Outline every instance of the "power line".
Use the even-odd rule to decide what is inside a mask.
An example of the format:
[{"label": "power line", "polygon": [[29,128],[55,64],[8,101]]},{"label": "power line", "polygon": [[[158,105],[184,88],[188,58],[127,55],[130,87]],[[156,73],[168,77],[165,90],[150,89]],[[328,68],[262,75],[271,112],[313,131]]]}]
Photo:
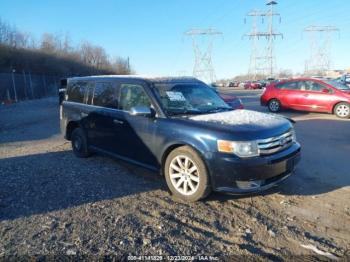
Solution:
[{"label": "power line", "polygon": [[205,82],[211,83],[216,81],[216,77],[214,69],[212,62],[212,55],[213,41],[215,36],[222,35],[221,31],[211,28],[206,29],[191,29],[184,34],[192,38],[193,51],[195,59],[194,63],[193,72],[193,76],[200,79]]}]

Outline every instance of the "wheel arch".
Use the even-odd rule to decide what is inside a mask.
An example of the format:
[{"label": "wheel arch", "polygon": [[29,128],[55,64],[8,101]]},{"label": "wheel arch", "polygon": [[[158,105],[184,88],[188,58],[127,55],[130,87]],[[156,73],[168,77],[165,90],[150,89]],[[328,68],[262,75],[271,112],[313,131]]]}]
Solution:
[{"label": "wheel arch", "polygon": [[79,126],[80,128],[80,125],[78,121],[71,121],[67,124],[65,136],[67,140],[71,140],[71,135],[74,129],[78,128]]},{"label": "wheel arch", "polygon": [[334,114],[335,113],[335,109],[337,105],[341,103],[345,103],[349,105],[350,107],[350,103],[347,101],[336,101],[338,102],[334,103],[334,105],[333,105],[331,113]]},{"label": "wheel arch", "polygon": [[181,141],[176,141],[178,142],[174,142],[166,146],[161,157],[161,173],[160,171],[161,176],[164,176],[164,172],[165,164],[167,158],[171,152],[180,147],[187,146],[189,147],[196,152],[203,162],[204,165],[207,170],[208,173],[211,180],[211,174],[210,169],[206,160],[205,159],[205,152],[195,145],[187,142]]},{"label": "wheel arch", "polygon": [[279,102],[280,106],[280,110],[284,109],[284,105],[280,99],[275,96],[273,98],[272,96],[269,100],[268,98],[266,105],[269,106],[269,103],[273,100],[275,100]]}]

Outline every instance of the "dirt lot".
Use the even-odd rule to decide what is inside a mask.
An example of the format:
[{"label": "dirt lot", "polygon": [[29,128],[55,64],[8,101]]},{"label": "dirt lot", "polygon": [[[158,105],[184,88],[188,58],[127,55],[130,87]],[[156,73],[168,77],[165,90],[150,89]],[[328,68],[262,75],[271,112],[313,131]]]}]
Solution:
[{"label": "dirt lot", "polygon": [[[97,257],[103,255],[162,255],[164,259],[166,255],[213,255],[220,259],[230,260],[235,256],[249,255],[251,259],[281,260],[291,256],[300,259],[317,255],[315,251],[324,253],[319,259],[341,258],[350,257],[350,163],[350,120],[340,120],[330,115],[288,112],[284,113],[295,119],[298,138],[303,147],[302,160],[294,175],[279,187],[257,196],[232,196],[215,193],[202,202],[188,204],[175,202],[167,191],[164,181],[156,174],[134,166],[102,156],[94,156],[88,159],[78,159],[73,156],[70,145],[59,135],[58,108],[56,99],[46,99],[7,106],[0,106],[0,258],[29,255],[89,255]],[[267,111],[258,105],[259,92],[253,91],[234,92],[241,96],[247,108]]]}]

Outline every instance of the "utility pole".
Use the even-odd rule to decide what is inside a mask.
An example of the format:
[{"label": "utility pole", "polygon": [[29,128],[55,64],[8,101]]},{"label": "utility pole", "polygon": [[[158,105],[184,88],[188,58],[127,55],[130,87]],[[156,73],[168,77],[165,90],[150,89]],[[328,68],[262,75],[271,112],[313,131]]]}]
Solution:
[{"label": "utility pole", "polygon": [[192,38],[192,42],[195,60],[194,65],[193,72],[193,76],[202,80],[207,83],[212,83],[216,81],[215,71],[212,62],[212,55],[213,41],[215,36],[222,35],[222,33],[212,28],[206,29],[191,29],[184,34]]},{"label": "utility pole", "polygon": [[308,34],[309,38],[310,46],[310,56],[309,60],[306,60],[305,65],[305,74],[309,75],[316,74],[325,75],[326,71],[330,70],[331,64],[331,50],[332,34],[335,32],[339,32],[339,29],[333,26],[316,26],[312,25],[305,28],[303,32]]},{"label": "utility pole", "polygon": [[[283,34],[275,31],[274,26],[274,17],[279,17],[279,21],[282,19],[279,13],[274,12],[274,7],[278,3],[275,1],[268,1],[266,5],[269,7],[269,10],[265,12],[254,10],[248,13],[245,17],[252,17],[252,27],[251,31],[243,36],[249,38],[252,42],[250,61],[249,70],[249,74],[253,74],[254,79],[260,74],[272,77],[275,75],[276,59],[274,49],[274,41],[279,37],[283,38]],[[268,26],[267,30],[259,31],[256,22],[257,18],[261,18],[262,24],[264,21],[264,19],[268,20]],[[264,51],[259,50],[258,40],[261,39],[266,40],[266,47]]]},{"label": "utility pole", "polygon": [[23,69],[22,71],[24,83],[24,93],[26,100],[28,100],[27,87],[27,82],[25,72]]},{"label": "utility pole", "polygon": [[130,75],[130,58],[128,55],[127,60],[127,70]]},{"label": "utility pole", "polygon": [[14,69],[12,69],[12,78],[13,88],[14,92],[15,102],[18,102],[17,95],[17,94],[16,86],[15,81],[16,83],[14,73],[17,71]]}]

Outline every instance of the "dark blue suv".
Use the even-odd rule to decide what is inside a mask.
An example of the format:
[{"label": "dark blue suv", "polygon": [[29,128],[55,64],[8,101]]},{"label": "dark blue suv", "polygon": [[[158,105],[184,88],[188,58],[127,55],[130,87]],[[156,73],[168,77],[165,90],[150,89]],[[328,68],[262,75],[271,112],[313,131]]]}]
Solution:
[{"label": "dark blue suv", "polygon": [[71,141],[74,153],[79,157],[88,157],[91,152],[99,152],[157,171],[164,176],[171,193],[185,201],[194,201],[204,198],[213,190],[240,194],[255,192],[269,188],[291,175],[300,157],[300,146],[297,142],[292,124],[283,117],[246,110],[234,110],[223,101],[209,86],[194,78],[143,78],[135,76],[98,76],[94,77],[80,77],[68,79],[67,90],[61,108],[61,126],[66,138]]}]

